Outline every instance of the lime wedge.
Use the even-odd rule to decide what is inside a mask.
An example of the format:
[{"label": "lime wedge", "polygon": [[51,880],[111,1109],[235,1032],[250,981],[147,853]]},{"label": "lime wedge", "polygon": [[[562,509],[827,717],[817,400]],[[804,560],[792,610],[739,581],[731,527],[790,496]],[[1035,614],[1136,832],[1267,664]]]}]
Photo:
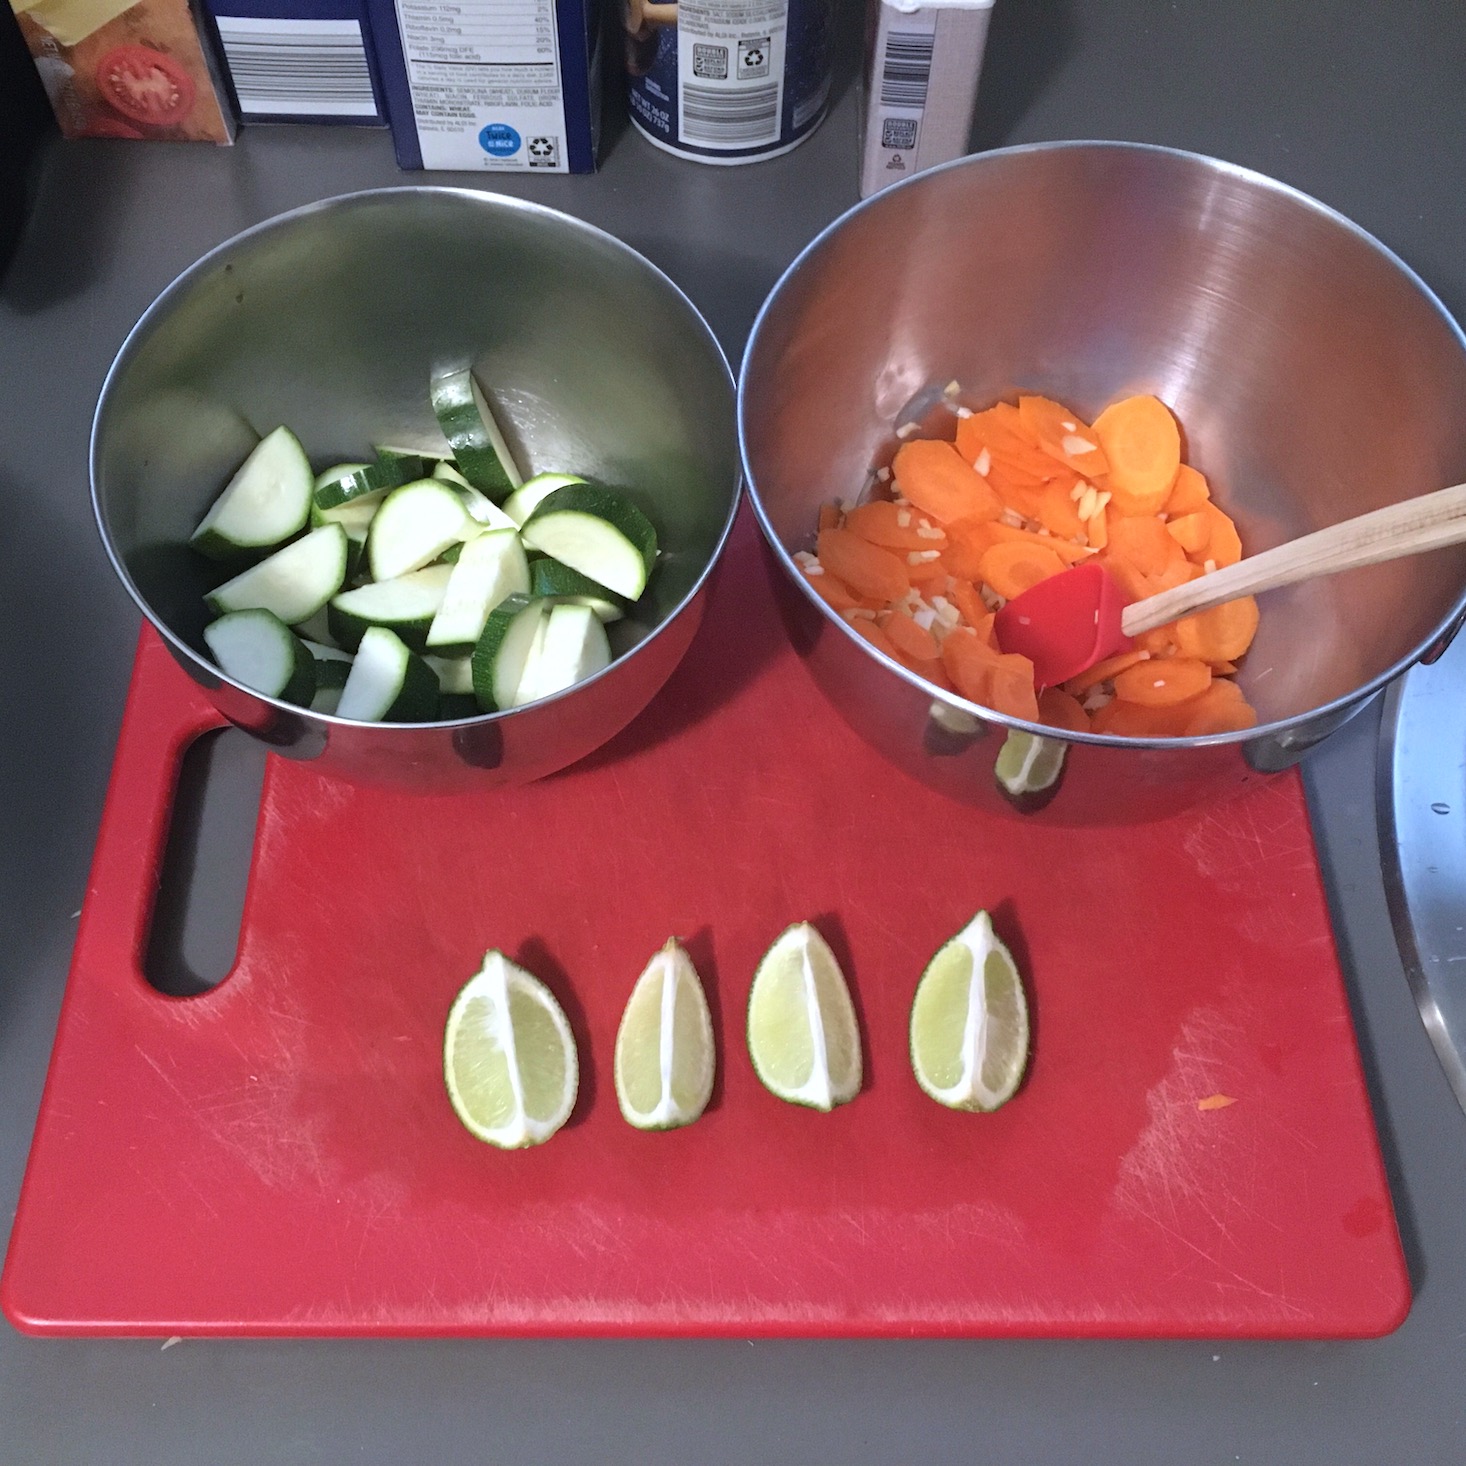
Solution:
[{"label": "lime wedge", "polygon": [[777,1098],[825,1111],[855,1098],[862,1084],[862,1058],[858,1022],[843,973],[826,942],[812,925],[801,923],[788,928],[761,959],[753,981],[748,1007],[748,1043],[750,1056],[759,1079]]},{"label": "lime wedge", "polygon": [[480,970],[457,995],[447,1018],[444,1043],[444,1072],[449,1098],[462,1123],[478,1138],[505,1149],[529,1146],[548,1140],[570,1117],[578,1089],[578,1061],[574,1039],[563,1011],[549,990],[535,977],[494,950],[488,953]]},{"label": "lime wedge", "polygon": [[1008,734],[995,763],[995,775],[1002,788],[1010,795],[1017,796],[1042,792],[1053,786],[1061,774],[1068,745],[1061,740],[1014,730]]},{"label": "lime wedge", "polygon": [[910,1048],[913,1071],[923,1091],[943,1106],[974,1111],[994,1111],[1016,1092],[1025,1070],[1029,1048],[1029,1021],[1022,980],[1008,950],[994,932],[988,914],[981,910],[967,927],[946,943],[927,965],[915,993],[911,1015]]},{"label": "lime wedge", "polygon": [[617,1034],[614,1053],[615,1088],[621,1111],[628,1123],[640,1129],[666,1129],[689,1124],[701,1115],[711,1095],[715,1069],[715,1049],[711,1017],[699,977],[688,955],[675,939],[670,939],[642,972],[628,1001]]}]

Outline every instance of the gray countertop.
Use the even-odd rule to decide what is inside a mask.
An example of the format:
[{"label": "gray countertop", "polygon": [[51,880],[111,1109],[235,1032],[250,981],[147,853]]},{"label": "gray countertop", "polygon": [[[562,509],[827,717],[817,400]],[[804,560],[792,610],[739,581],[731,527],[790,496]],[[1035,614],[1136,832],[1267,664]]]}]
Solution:
[{"label": "gray countertop", "polygon": [[[1415,1292],[1413,1312],[1392,1337],[1359,1343],[1121,1342],[282,1342],[34,1341],[0,1327],[0,1463],[541,1461],[900,1461],[934,1457],[1053,1462],[1457,1463],[1466,1458],[1466,1124],[1428,1042],[1404,979],[1385,908],[1373,798],[1377,710],[1358,717],[1311,760],[1307,780],[1340,946]],[[101,143],[45,147],[29,227],[0,292],[0,498],[8,515],[0,541],[6,700],[0,881],[0,1202],[10,1216],[39,1099],[128,675],[137,618],[106,565],[85,495],[87,425],[104,372],[128,327],[176,272],[237,229],[317,197],[402,181],[382,132],[254,128],[231,150]],[[1282,178],[1347,213],[1401,254],[1461,318],[1466,309],[1466,14],[1458,0],[1380,5],[1324,0],[998,0],[975,142],[980,146],[1068,137],[1141,139],[1215,154]],[[708,169],[666,157],[622,130],[597,176],[502,183],[614,231],[662,266],[693,296],[735,360],[760,301],[800,246],[855,199],[855,88],[848,44],[836,109],[811,142],[782,159],[742,169]],[[226,932],[227,897],[203,874],[194,922]],[[247,808],[245,778],[215,798]]]}]

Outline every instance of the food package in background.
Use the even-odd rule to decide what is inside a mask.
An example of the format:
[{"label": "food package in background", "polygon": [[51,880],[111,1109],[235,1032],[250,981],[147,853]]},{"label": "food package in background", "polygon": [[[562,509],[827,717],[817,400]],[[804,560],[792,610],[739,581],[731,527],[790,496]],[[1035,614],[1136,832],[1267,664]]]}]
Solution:
[{"label": "food package in background", "polygon": [[966,154],[993,0],[869,0],[861,154],[861,196],[866,197],[903,178]]},{"label": "food package in background", "polygon": [[603,9],[597,0],[365,0],[396,154],[400,168],[521,173],[587,173],[596,170],[601,113]]},{"label": "food package in background", "polygon": [[211,47],[187,0],[11,0],[22,34],[35,61],[63,136],[205,141],[226,145],[234,140],[234,122]]}]

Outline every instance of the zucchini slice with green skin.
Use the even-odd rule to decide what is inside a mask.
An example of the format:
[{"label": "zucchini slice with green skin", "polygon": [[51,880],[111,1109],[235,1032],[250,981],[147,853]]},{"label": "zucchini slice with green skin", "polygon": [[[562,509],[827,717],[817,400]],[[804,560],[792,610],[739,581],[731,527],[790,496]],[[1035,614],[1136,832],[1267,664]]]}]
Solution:
[{"label": "zucchini slice with green skin", "polygon": [[526,547],[539,550],[632,602],[643,593],[657,555],[657,535],[648,518],[624,496],[598,485],[583,483],[559,487],[540,502],[521,529]]},{"label": "zucchini slice with green skin", "polygon": [[462,545],[442,605],[428,633],[426,647],[441,654],[471,650],[478,641],[490,613],[510,595],[530,592],[530,570],[516,529],[485,530]]},{"label": "zucchini slice with green skin", "polygon": [[625,603],[612,592],[578,571],[550,557],[542,557],[531,563],[531,593],[557,602],[589,606],[603,623],[621,619],[625,613]]},{"label": "zucchini slice with green skin", "polygon": [[390,491],[373,517],[367,537],[367,564],[373,581],[394,579],[429,564],[461,540],[468,513],[453,487],[438,479],[419,479]]},{"label": "zucchini slice with green skin", "polygon": [[306,642],[315,660],[315,690],[309,704],[310,711],[332,714],[336,713],[352,664],[351,656],[334,649]]},{"label": "zucchini slice with green skin", "polygon": [[431,402],[441,429],[452,448],[455,465],[474,487],[497,503],[523,483],[523,476],[515,463],[500,428],[471,370],[466,369],[434,376],[430,385]]},{"label": "zucchini slice with green skin", "polygon": [[446,459],[437,465],[433,476],[452,485],[457,489],[475,528],[517,528],[517,523],[500,507],[470,484]]},{"label": "zucchini slice with green skin", "polygon": [[298,440],[289,429],[281,425],[257,444],[202,519],[190,540],[191,547],[209,558],[226,561],[281,545],[305,527],[309,516],[314,479],[307,456]]},{"label": "zucchini slice with green skin", "polygon": [[346,577],[348,539],[340,525],[326,525],[314,530],[224,583],[204,597],[210,608],[219,614],[255,608],[271,611],[290,627],[308,621],[339,591]]},{"label": "zucchini slice with green skin", "polygon": [[378,625],[392,630],[410,647],[421,652],[432,624],[442,604],[454,568],[447,565],[433,565],[391,580],[371,582],[335,596],[327,607],[328,624],[331,636],[345,649],[352,651],[358,647],[368,629]]},{"label": "zucchini slice with green skin", "polygon": [[219,667],[231,678],[267,696],[299,705],[310,704],[317,686],[318,664],[303,640],[272,612],[262,609],[247,609],[229,612],[203,629],[204,640]]},{"label": "zucchini slice with green skin", "polygon": [[602,622],[588,606],[561,604],[552,607],[545,619],[543,634],[535,640],[515,697],[516,706],[556,694],[593,675],[607,666],[612,658]]},{"label": "zucchini slice with green skin", "polygon": [[368,495],[377,494],[424,477],[428,470],[425,460],[417,455],[383,455],[380,451],[375,463],[336,466],[316,478],[313,490],[313,502],[316,508],[323,510],[334,509]]},{"label": "zucchini slice with green skin", "polygon": [[504,501],[503,512],[517,525],[522,526],[542,501],[551,493],[558,489],[572,484],[585,483],[585,479],[576,475],[546,472],[538,474],[527,480]]},{"label": "zucchini slice with green skin", "polygon": [[411,651],[395,633],[382,626],[372,626],[363,634],[337,707],[337,716],[367,722],[421,722],[435,719],[440,692],[436,676],[422,657]]},{"label": "zucchini slice with green skin", "polygon": [[510,596],[491,612],[472,655],[474,692],[483,711],[506,710],[513,707],[527,662],[548,611],[546,602],[521,594]]}]

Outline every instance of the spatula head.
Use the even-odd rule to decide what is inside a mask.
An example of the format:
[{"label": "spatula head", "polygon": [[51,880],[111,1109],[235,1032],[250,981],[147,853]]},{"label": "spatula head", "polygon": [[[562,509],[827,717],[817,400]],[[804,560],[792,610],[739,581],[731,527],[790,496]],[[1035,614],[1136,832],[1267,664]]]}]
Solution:
[{"label": "spatula head", "polygon": [[1129,649],[1131,641],[1121,629],[1121,616],[1127,602],[1122,589],[1101,565],[1090,560],[1043,581],[1006,603],[996,614],[994,629],[1002,652],[1022,654],[1034,663],[1036,686],[1041,689],[1064,682],[1111,655]]}]

